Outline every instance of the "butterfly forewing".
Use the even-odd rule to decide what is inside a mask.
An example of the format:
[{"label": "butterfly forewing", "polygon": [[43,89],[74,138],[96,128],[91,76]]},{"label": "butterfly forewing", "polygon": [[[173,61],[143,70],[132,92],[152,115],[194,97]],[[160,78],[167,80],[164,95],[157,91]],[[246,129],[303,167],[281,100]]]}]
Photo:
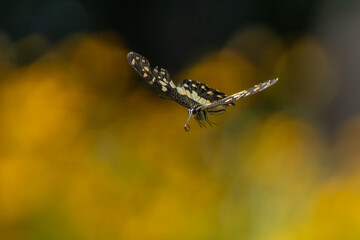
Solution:
[{"label": "butterfly forewing", "polygon": [[232,95],[219,100],[215,101],[210,104],[202,106],[199,106],[198,109],[203,110],[204,110],[216,107],[222,105],[226,105],[245,97],[247,97],[251,95],[259,92],[262,91],[277,82],[278,79],[276,78],[277,79],[267,81],[254,86],[245,90],[239,92]]},{"label": "butterfly forewing", "polygon": [[138,73],[142,78],[159,91],[166,95],[171,99],[188,108],[194,107],[197,103],[192,98],[188,96],[186,91],[182,88],[175,85],[171,79],[170,75],[166,69],[156,67],[152,68],[148,60],[139,54],[131,52],[127,54],[128,61],[130,64]]},{"label": "butterfly forewing", "polygon": [[158,68],[152,69],[150,64],[148,60],[137,53],[131,52],[128,55],[128,60],[132,67],[138,72],[140,76],[152,86],[166,94],[167,92],[175,87],[176,87],[170,78],[170,76],[168,72],[164,69],[160,69],[160,71]]}]

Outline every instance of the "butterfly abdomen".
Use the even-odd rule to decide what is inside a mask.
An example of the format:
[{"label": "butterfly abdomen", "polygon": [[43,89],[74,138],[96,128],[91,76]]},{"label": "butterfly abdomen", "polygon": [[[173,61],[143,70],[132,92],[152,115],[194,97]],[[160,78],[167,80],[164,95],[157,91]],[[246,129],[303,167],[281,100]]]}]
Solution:
[{"label": "butterfly abdomen", "polygon": [[204,110],[202,110],[198,111],[194,116],[195,119],[200,120],[207,120],[210,114],[211,115],[216,115],[221,114],[226,112],[226,107],[224,106],[218,106],[210,109]]},{"label": "butterfly abdomen", "polygon": [[207,112],[212,115],[216,115],[221,114],[226,112],[226,106],[221,105],[216,107],[208,109],[207,108]]}]

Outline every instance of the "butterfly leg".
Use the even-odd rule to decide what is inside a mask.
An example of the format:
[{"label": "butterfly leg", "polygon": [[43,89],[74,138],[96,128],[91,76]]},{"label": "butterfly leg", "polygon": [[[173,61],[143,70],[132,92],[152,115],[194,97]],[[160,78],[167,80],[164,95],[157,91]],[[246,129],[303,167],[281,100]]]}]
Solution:
[{"label": "butterfly leg", "polygon": [[211,127],[213,127],[213,125],[209,120],[205,120],[205,124],[206,123]]},{"label": "butterfly leg", "polygon": [[202,126],[200,122],[200,120],[199,120],[195,118],[195,119],[197,123],[200,127],[201,129],[202,127]]},{"label": "butterfly leg", "polygon": [[217,124],[207,119],[206,122],[207,123],[212,127],[215,125],[217,125]]},{"label": "butterfly leg", "polygon": [[206,121],[204,120],[199,120],[199,121],[204,128],[208,128],[206,126]]},{"label": "butterfly leg", "polygon": [[195,119],[200,127],[202,128],[205,127],[206,129],[206,125],[203,120],[200,120],[195,118]]}]

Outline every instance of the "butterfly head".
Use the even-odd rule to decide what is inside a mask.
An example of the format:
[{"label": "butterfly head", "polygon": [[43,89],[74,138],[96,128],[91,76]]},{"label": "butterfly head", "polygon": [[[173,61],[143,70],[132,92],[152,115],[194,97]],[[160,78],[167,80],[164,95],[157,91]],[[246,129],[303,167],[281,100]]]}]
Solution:
[{"label": "butterfly head", "polygon": [[196,109],[188,109],[189,116],[190,115],[196,115],[198,112],[198,110]]}]

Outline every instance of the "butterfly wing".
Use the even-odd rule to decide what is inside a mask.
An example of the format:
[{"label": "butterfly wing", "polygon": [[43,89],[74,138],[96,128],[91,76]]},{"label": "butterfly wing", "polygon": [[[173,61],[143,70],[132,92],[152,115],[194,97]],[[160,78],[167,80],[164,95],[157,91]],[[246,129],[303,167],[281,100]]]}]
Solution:
[{"label": "butterfly wing", "polygon": [[213,102],[209,104],[202,105],[197,108],[197,110],[204,110],[213,108],[222,105],[229,105],[235,101],[236,101],[242,98],[247,97],[251,95],[259,92],[262,91],[276,83],[278,81],[278,77],[277,79],[267,81],[254,86],[250,88],[234,94],[230,96],[221,99]]},{"label": "butterfly wing", "polygon": [[189,97],[186,91],[181,87],[175,85],[171,79],[170,75],[167,70],[162,68],[158,69],[158,67],[152,68],[148,60],[144,57],[137,53],[133,52],[129,52],[127,56],[128,61],[130,64],[142,78],[156,89],[178,103],[188,108],[194,107],[197,103]]},{"label": "butterfly wing", "polygon": [[129,52],[127,56],[128,61],[130,64],[138,73],[142,78],[159,91],[178,103],[190,109],[195,108],[198,110],[204,110],[214,108],[223,105],[229,106],[234,104],[233,102],[261,91],[276,83],[278,79],[270,80],[257,85],[253,87],[234,94],[230,96],[227,96],[223,93],[215,89],[211,88],[207,85],[196,81],[195,80],[185,79],[182,84],[175,85],[170,76],[167,70],[162,68],[158,69],[158,67],[152,68],[148,60],[139,54],[134,52]]},{"label": "butterfly wing", "polygon": [[[227,97],[226,94],[223,93],[218,90],[212,88],[205,84],[195,81],[196,80],[185,79],[181,85],[178,85],[178,87],[183,88],[190,96],[188,96],[198,103],[202,105],[205,105],[224,98]],[[232,103],[228,104],[231,105],[235,105]]]}]

